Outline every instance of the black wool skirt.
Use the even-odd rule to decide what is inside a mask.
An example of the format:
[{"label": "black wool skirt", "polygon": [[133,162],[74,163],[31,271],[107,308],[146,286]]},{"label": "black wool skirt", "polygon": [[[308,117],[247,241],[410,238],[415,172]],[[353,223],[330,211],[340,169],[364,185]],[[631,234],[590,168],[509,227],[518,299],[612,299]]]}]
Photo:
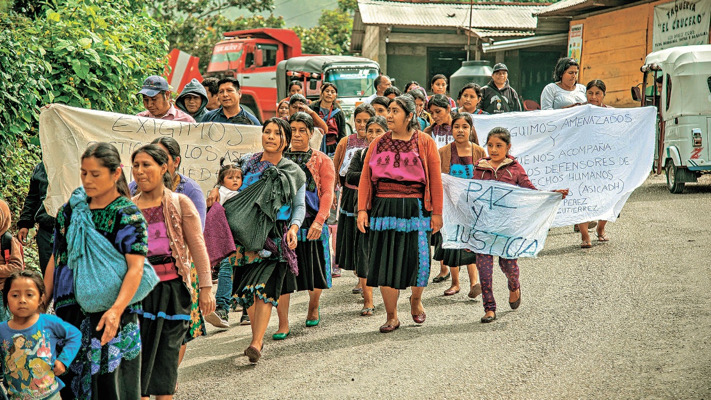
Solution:
[{"label": "black wool skirt", "polygon": [[443,241],[440,231],[432,236],[432,243],[434,247],[433,259],[439,261],[443,264],[450,267],[458,267],[476,263],[476,254],[462,249],[444,249],[442,246]]},{"label": "black wool skirt", "polygon": [[388,198],[374,197],[369,219],[368,248],[368,265],[367,286],[385,286],[397,289],[405,289],[412,286],[425,287],[429,279],[430,269],[430,213],[424,209],[422,200],[417,198]]},{"label": "black wool skirt", "polygon": [[178,369],[179,353],[185,337],[189,330],[191,314],[191,294],[181,278],[159,282],[143,301],[143,311],[140,319],[142,347],[141,382],[141,396],[158,395],[170,395],[174,394],[178,376]]},{"label": "black wool skirt", "polygon": [[[368,234],[368,230],[364,233],[360,232],[357,227],[357,212],[356,215],[356,222],[354,240],[354,255],[355,271],[357,276],[364,279],[367,278],[368,272],[368,253],[369,249]],[[357,209],[358,190],[354,190],[354,209]]]},{"label": "black wool skirt", "polygon": [[295,250],[298,262],[299,272],[296,277],[297,287],[297,291],[311,290],[316,289],[326,289],[330,288],[332,283],[331,276],[331,258],[329,244],[329,233],[328,226],[324,225],[320,237],[315,240],[307,240],[308,231],[314,220],[313,216],[304,219],[304,221],[301,228],[298,233],[298,244]]},{"label": "black wool skirt", "polygon": [[[235,296],[244,307],[249,308],[254,304],[254,297],[266,303],[278,306],[278,300],[281,295],[293,292],[297,289],[297,284],[295,275],[290,270],[287,262],[278,252],[265,259],[257,258],[253,262],[246,261],[241,272],[242,277],[236,289]],[[281,247],[281,233],[285,232],[287,221],[277,221],[277,225],[269,237],[275,238]]]},{"label": "black wool skirt", "polygon": [[346,187],[342,187],[342,192],[340,212],[338,219],[338,225],[336,241],[336,263],[339,268],[347,270],[356,270],[354,255],[354,247],[357,216],[355,204],[357,200],[357,190]]}]

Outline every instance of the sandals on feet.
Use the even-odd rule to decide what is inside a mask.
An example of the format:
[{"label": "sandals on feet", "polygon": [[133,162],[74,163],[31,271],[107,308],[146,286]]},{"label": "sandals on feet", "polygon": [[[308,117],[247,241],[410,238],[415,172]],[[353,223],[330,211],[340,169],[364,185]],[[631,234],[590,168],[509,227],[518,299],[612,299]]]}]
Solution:
[{"label": "sandals on feet", "polygon": [[450,289],[445,290],[444,292],[444,296],[451,296],[456,294],[460,292],[460,289],[448,288]]},{"label": "sandals on feet", "polygon": [[592,245],[590,241],[584,241],[582,242],[580,247],[584,249],[592,248]]},{"label": "sandals on feet", "polygon": [[597,232],[598,242],[608,242],[609,240],[609,239],[604,232],[602,234],[598,233]]},{"label": "sandals on feet", "polygon": [[373,307],[369,308],[367,307],[363,307],[360,313],[361,316],[372,316],[375,310],[375,308]]},{"label": "sandals on feet", "polygon": [[470,293],[469,291],[468,297],[474,299],[478,297],[478,296],[482,294],[482,289],[480,284],[478,283],[476,284],[470,288]]}]

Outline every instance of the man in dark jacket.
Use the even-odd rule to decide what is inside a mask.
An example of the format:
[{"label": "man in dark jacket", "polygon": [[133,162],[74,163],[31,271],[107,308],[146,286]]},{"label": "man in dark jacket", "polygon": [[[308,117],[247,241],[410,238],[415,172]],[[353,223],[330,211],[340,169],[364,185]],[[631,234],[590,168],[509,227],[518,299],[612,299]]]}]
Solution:
[{"label": "man in dark jacket", "polygon": [[210,122],[249,125],[262,126],[258,119],[244,108],[240,106],[240,102],[242,95],[239,82],[236,78],[230,77],[226,77],[221,79],[218,83],[219,90],[218,95],[220,100],[221,106],[215,110],[207,112],[201,122]]},{"label": "man in dark jacket", "polygon": [[44,165],[41,161],[34,169],[30,182],[30,187],[19,219],[17,225],[19,229],[17,236],[20,241],[26,246],[28,244],[27,239],[29,229],[33,228],[37,222],[39,226],[36,236],[41,271],[44,274],[47,264],[52,254],[53,248],[53,234],[55,223],[55,218],[47,214],[43,202],[46,198],[48,183],[48,178]]},{"label": "man in dark jacket", "polygon": [[202,122],[202,119],[207,112],[206,107],[208,103],[208,98],[206,90],[200,82],[196,79],[192,79],[184,88],[176,100],[175,103],[178,108],[192,116],[196,122]]},{"label": "man in dark jacket", "polygon": [[506,65],[502,63],[497,63],[494,67],[492,75],[492,79],[487,85],[482,88],[482,97],[478,107],[487,113],[493,114],[517,111],[522,111],[521,104],[517,92],[509,86],[508,77],[508,69]]}]

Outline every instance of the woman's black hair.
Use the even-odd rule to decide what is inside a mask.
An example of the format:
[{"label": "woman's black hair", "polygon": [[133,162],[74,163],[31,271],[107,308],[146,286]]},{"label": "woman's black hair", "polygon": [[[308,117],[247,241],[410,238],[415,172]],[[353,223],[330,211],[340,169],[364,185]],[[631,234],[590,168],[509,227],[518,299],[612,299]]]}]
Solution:
[{"label": "woman's black hair", "polygon": [[324,92],[326,88],[331,87],[333,88],[337,95],[338,91],[336,85],[330,82],[323,82],[321,86],[320,91],[322,93]]},{"label": "woman's black hair", "polygon": [[429,110],[432,106],[436,106],[445,109],[451,108],[450,101],[449,103],[449,99],[446,95],[438,94],[434,94],[429,100],[427,104],[427,109]]},{"label": "woman's black hair", "polygon": [[596,87],[600,89],[605,95],[606,91],[606,87],[605,83],[601,80],[596,79],[589,82],[586,86],[586,91],[591,89],[592,87]]},{"label": "woman's black hair", "polygon": [[404,87],[404,92],[407,93],[410,91],[411,86],[419,87],[421,85],[416,81],[409,81]]},{"label": "woman's black hair", "polygon": [[290,91],[292,87],[292,86],[296,85],[297,86],[301,89],[303,89],[303,85],[301,81],[295,80],[291,80],[288,87],[289,90],[287,91]]},{"label": "woman's black hair", "polygon": [[[131,162],[133,163],[137,154],[141,153],[145,153],[149,155],[159,166],[167,165],[169,155],[162,149],[156,144],[148,144],[150,145],[145,145],[137,149],[132,153],[131,158]],[[172,189],[172,177],[168,171],[166,171],[163,176],[163,185],[167,188]]]},{"label": "woman's black hair", "polygon": [[385,118],[385,117],[377,115],[376,115],[374,116],[373,116],[367,121],[366,126],[366,132],[370,125],[375,124],[379,125],[383,130],[387,132],[388,130],[387,122]]},{"label": "woman's black hair", "polygon": [[305,124],[309,132],[313,133],[314,129],[314,125],[313,118],[308,114],[304,112],[296,112],[290,116],[289,120],[289,124],[296,122],[301,122]]},{"label": "woman's black hair", "polygon": [[580,67],[579,63],[574,59],[569,57],[561,58],[557,61],[554,71],[554,82],[558,82],[561,81],[562,77],[566,70],[572,66],[576,66]]},{"label": "woman's black hair", "polygon": [[419,123],[417,119],[416,110],[416,106],[414,101],[412,97],[407,95],[401,95],[392,100],[391,104],[395,103],[405,112],[406,116],[410,116],[411,118],[408,125],[408,129],[413,129],[418,130],[420,127]]},{"label": "woman's black hair", "polygon": [[[81,157],[81,160],[91,157],[96,158],[102,166],[109,169],[110,173],[114,173],[118,169],[122,167],[120,155],[116,147],[109,143],[103,142],[100,142],[89,145]],[[119,194],[130,199],[130,193],[123,169],[121,169],[121,173],[116,183],[116,187]]]},{"label": "woman's black hair", "polygon": [[375,110],[371,104],[363,103],[356,107],[352,115],[354,119],[358,114],[362,113],[366,113],[370,115],[372,118],[375,114]]},{"label": "woman's black hair", "polygon": [[470,131],[469,141],[478,145],[479,143],[478,136],[474,127],[472,118],[469,113],[455,113],[452,119],[452,127],[456,121],[460,119],[464,119],[466,123],[470,126],[471,130]]},{"label": "woman's black hair", "polygon": [[29,269],[18,271],[13,272],[4,282],[2,293],[2,299],[6,308],[8,307],[8,295],[14,281],[19,278],[23,278],[30,279],[37,287],[41,300],[45,293],[45,287],[43,279],[41,275],[37,272]]},{"label": "woman's black hair", "polygon": [[402,93],[398,88],[394,86],[390,86],[385,90],[383,95],[386,97],[392,94],[395,94],[396,97],[402,95]]},{"label": "woman's black hair", "polygon": [[371,101],[370,105],[375,105],[376,104],[384,106],[386,108],[387,108],[392,100],[386,97],[382,96],[377,96]]},{"label": "woman's black hair", "polygon": [[418,99],[424,102],[425,104],[427,101],[426,93],[425,95],[419,88],[415,88],[415,89],[409,91],[405,94],[411,96],[414,100]]},{"label": "woman's black hair", "polygon": [[447,77],[445,75],[441,74],[437,74],[433,76],[430,82],[430,88],[432,88],[432,87],[437,80],[442,79],[446,82],[444,83],[448,83]]},{"label": "woman's black hair", "polygon": [[303,104],[307,104],[307,99],[302,95],[297,93],[297,94],[292,95],[289,99],[289,105],[292,105],[297,102],[302,102]]},{"label": "woman's black hair", "polygon": [[488,134],[487,139],[487,143],[489,142],[490,138],[495,137],[497,137],[508,145],[512,144],[511,143],[511,138],[510,133],[506,128],[500,127],[494,127]]},{"label": "woman's black hair", "polygon": [[[171,137],[163,136],[164,137],[157,138],[152,141],[151,144],[159,144],[165,147],[168,151],[169,155],[174,162],[177,162],[177,158],[181,156],[181,151],[179,143]],[[176,171],[177,171],[182,160],[175,165]]]},{"label": "woman's black hair", "polygon": [[218,173],[218,178],[217,185],[223,185],[224,179],[229,175],[231,171],[235,170],[242,174],[241,164],[243,163],[241,159],[234,160],[236,161],[232,163],[224,164],[226,157],[221,157],[219,163],[220,161],[220,169]]},{"label": "woman's black hair", "polygon": [[460,100],[465,90],[469,89],[474,90],[477,96],[477,97],[481,98],[482,97],[482,93],[481,88],[478,84],[469,82],[465,85],[459,92],[457,99]]},{"label": "woman's black hair", "polygon": [[276,117],[272,117],[265,121],[262,127],[262,132],[263,134],[266,128],[269,124],[276,124],[280,131],[286,141],[285,148],[284,146],[283,152],[286,152],[289,147],[291,142],[292,134],[291,128],[289,124],[286,120]]}]

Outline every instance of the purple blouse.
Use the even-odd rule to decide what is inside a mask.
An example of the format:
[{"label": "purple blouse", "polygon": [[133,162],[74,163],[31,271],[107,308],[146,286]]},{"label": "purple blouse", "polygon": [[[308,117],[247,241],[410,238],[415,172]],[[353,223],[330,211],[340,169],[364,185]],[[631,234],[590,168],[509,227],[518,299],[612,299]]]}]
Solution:
[{"label": "purple blouse", "polygon": [[450,143],[455,142],[452,133],[452,125],[432,125],[432,137],[435,141],[438,149],[443,147]]},{"label": "purple blouse", "polygon": [[424,168],[421,161],[418,149],[417,142],[419,131],[415,132],[409,141],[393,139],[390,131],[383,135],[370,159],[369,165],[372,171],[371,178],[373,182],[383,179],[391,180],[403,183],[406,182],[412,182],[426,184],[426,180]]},{"label": "purple blouse", "polygon": [[166,255],[170,256],[172,253],[165,223],[163,211],[163,205],[158,206],[141,210],[147,222],[148,228],[148,257],[155,256],[162,256]]}]

